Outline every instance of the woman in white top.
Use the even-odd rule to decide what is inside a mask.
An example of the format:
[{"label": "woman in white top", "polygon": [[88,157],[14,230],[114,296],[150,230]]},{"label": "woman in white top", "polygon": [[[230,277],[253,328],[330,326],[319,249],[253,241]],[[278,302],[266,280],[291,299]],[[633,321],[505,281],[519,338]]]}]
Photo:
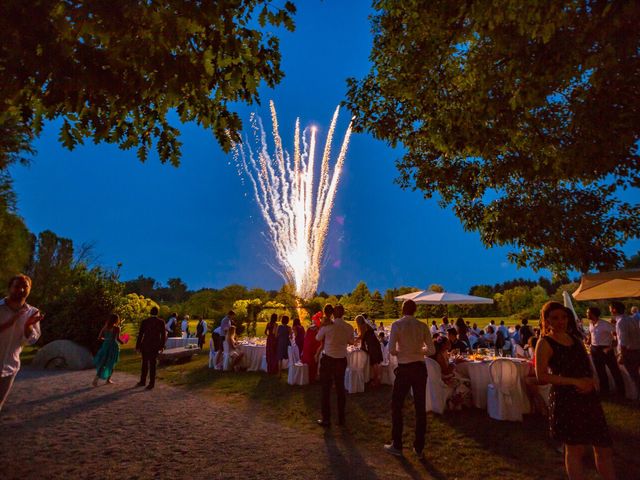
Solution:
[{"label": "woman in white top", "polygon": [[236,326],[230,326],[228,330],[225,339],[225,344],[226,350],[228,354],[232,361],[231,368],[237,371],[239,362],[240,362],[244,354],[239,349],[235,338]]}]

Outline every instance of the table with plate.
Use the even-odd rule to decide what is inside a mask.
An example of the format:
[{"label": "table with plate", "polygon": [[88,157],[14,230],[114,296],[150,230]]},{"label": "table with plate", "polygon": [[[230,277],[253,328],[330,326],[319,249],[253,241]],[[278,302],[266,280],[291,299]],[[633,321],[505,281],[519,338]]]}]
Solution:
[{"label": "table with plate", "polygon": [[263,363],[263,358],[266,353],[266,346],[265,344],[245,342],[241,342],[238,346],[239,350],[244,354],[240,362],[240,366],[248,371],[258,371],[265,370]]},{"label": "table with plate", "polygon": [[[483,409],[487,409],[487,388],[491,381],[490,367],[492,358],[480,360],[470,360],[456,364],[455,369],[457,373],[464,377],[469,378],[471,385],[473,401],[475,407]],[[530,364],[525,359],[511,358],[505,357],[506,360],[514,362],[517,368],[522,397],[525,403],[525,411],[529,411],[530,407],[526,392],[525,379],[530,370]]]},{"label": "table with plate", "polygon": [[195,338],[168,337],[166,341],[165,346],[165,351],[170,349],[183,347],[187,348],[191,345],[195,346],[196,349],[198,344],[198,340],[199,339]]}]

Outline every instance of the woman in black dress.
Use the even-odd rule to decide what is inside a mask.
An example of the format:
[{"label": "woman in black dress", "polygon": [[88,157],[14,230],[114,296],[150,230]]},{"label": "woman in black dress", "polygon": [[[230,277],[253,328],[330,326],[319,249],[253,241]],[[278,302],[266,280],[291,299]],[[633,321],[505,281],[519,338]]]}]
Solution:
[{"label": "woman in black dress", "polygon": [[278,326],[276,337],[277,343],[277,359],[280,365],[282,362],[282,360],[288,360],[288,348],[290,345],[291,329],[288,325],[289,321],[289,317],[286,315],[281,316],[281,324],[282,325]]},{"label": "woman in black dress", "polygon": [[550,430],[552,438],[565,444],[565,465],[568,476],[571,480],[584,478],[582,458],[589,445],[593,448],[597,470],[604,479],[615,479],[615,474],[613,462],[612,443],[602,408],[596,393],[589,359],[584,345],[579,339],[565,307],[557,302],[548,302],[541,308],[541,338],[536,347],[536,374],[539,382],[552,384],[549,413]]},{"label": "woman in black dress", "polygon": [[369,362],[371,374],[371,386],[378,386],[381,382],[381,367],[380,365],[383,360],[382,348],[380,342],[376,336],[374,330],[366,322],[362,315],[358,315],[355,320],[358,328],[359,337],[361,344],[361,349],[367,353],[369,357]]}]

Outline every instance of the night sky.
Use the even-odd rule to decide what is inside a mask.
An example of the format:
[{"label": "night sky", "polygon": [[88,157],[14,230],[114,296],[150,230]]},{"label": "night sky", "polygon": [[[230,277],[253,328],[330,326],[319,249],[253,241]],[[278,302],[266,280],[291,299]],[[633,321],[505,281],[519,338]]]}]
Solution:
[{"label": "night sky", "polygon": [[[126,280],[142,274],[163,282],[172,277],[181,277],[191,289],[223,286],[234,283],[277,290],[284,282],[268,265],[272,260],[272,250],[262,234],[265,228],[248,183],[241,182],[230,155],[224,154],[209,132],[192,124],[182,125],[183,159],[179,168],[161,164],[153,154],[145,165],[136,160],[135,151],[122,151],[112,144],[93,145],[91,141],[70,153],[57,142],[59,122],[48,125],[35,145],[38,152],[30,167],[13,167],[19,211],[32,231],[51,230],[78,243],[92,242],[100,264],[114,268],[121,261],[121,279]],[[471,285],[499,282],[517,277],[536,278],[550,273],[518,269],[507,262],[508,248],[486,250],[476,233],[465,232],[451,210],[441,210],[435,199],[425,200],[419,192],[403,191],[394,181],[398,174],[394,163],[403,153],[363,134],[355,134],[352,139],[336,201],[327,247],[327,255],[319,289],[334,293],[350,292],[361,279],[373,290],[402,286],[426,287],[432,283],[442,284],[446,290],[466,293]],[[321,148],[334,109],[345,97],[347,76],[360,78],[368,72],[371,37],[368,17],[371,13],[369,1],[311,0],[297,3],[296,32],[280,32],[284,79],[275,89],[261,89],[262,106],[236,107],[247,125],[250,112],[256,111],[268,122],[268,99],[275,100],[285,148],[292,149],[294,119],[299,116],[302,126],[317,124]],[[343,110],[333,147],[336,152],[351,114]],[[640,247],[640,241],[633,241],[624,250],[634,254]],[[637,191],[628,199],[639,200]]]}]

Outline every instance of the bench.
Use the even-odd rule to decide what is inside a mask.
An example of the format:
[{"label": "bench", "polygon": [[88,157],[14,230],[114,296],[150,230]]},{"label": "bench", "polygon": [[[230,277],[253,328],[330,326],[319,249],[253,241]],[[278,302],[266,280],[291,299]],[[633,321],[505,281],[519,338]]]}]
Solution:
[{"label": "bench", "polygon": [[160,363],[181,362],[188,362],[194,354],[198,354],[203,351],[199,348],[190,348],[179,347],[175,348],[166,349],[159,354],[158,357]]}]

